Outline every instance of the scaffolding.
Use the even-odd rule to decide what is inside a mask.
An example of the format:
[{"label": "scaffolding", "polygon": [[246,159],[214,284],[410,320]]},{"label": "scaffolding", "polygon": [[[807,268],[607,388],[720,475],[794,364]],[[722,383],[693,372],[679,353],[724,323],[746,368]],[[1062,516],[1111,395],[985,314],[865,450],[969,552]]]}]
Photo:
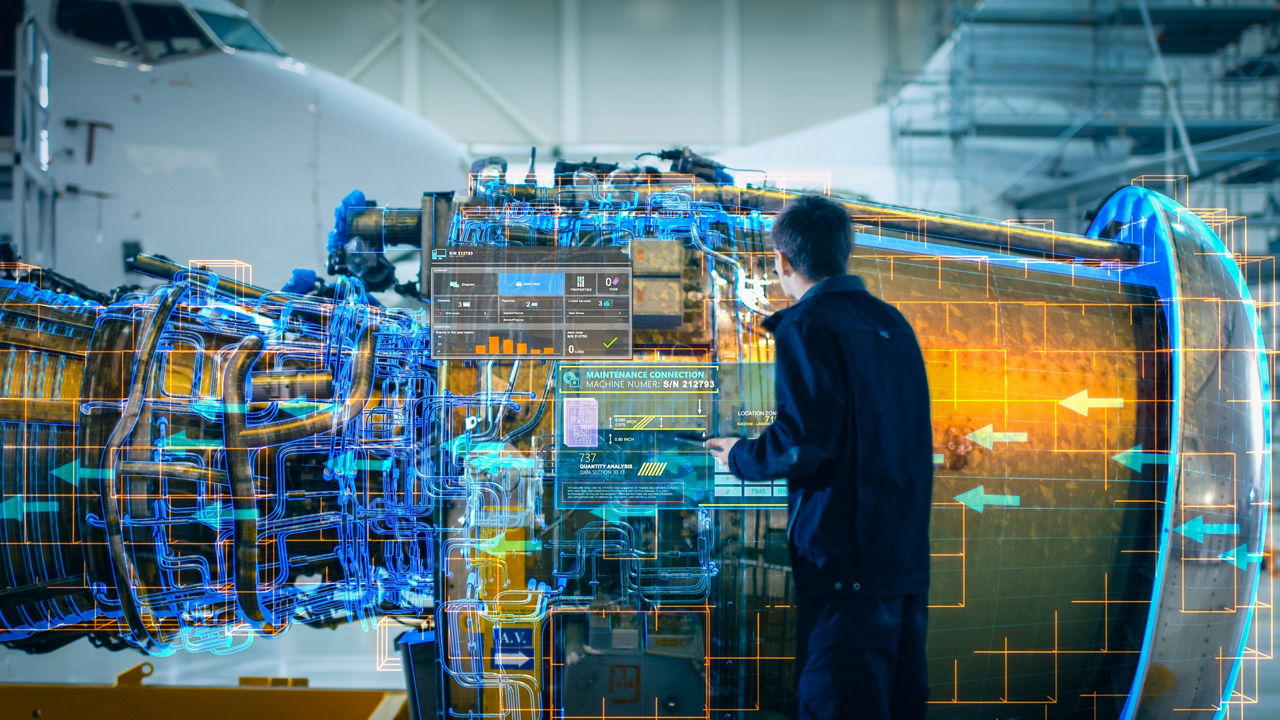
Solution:
[{"label": "scaffolding", "polygon": [[1050,218],[1066,229],[1079,229],[1096,203],[1132,176],[1154,173],[1191,175],[1215,203],[1243,208],[1275,233],[1280,230],[1280,162],[1280,10],[1272,2],[1206,2],[1143,0],[1071,0],[1051,4],[1026,0],[939,3],[940,50],[920,73],[892,80],[885,92],[890,101],[895,158],[900,174],[900,197],[937,207],[939,198],[921,195],[938,182],[936,167],[954,174],[957,190],[953,210],[974,213],[1010,212],[1014,217]]}]

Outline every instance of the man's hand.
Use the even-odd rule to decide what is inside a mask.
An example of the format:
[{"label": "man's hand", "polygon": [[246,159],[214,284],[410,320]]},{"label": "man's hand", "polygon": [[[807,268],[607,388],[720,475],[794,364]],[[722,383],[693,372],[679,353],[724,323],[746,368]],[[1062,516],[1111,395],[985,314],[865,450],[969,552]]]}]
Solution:
[{"label": "man's hand", "polygon": [[734,437],[730,438],[711,438],[706,441],[705,445],[712,457],[726,468],[728,467],[728,457],[731,450],[741,438]]}]

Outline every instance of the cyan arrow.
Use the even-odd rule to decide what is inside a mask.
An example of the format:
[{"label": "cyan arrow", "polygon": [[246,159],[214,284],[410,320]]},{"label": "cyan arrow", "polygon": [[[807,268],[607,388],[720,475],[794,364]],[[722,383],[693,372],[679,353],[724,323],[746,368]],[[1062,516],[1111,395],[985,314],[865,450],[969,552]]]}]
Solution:
[{"label": "cyan arrow", "polygon": [[518,540],[514,541],[505,539],[505,533],[501,533],[489,541],[483,542],[477,545],[478,548],[492,555],[499,556],[504,555],[509,552],[527,552],[539,550],[543,547],[540,540]]},{"label": "cyan arrow", "polygon": [[333,402],[324,403],[307,401],[305,394],[296,399],[278,403],[278,408],[282,411],[296,417],[303,415],[310,414],[322,411],[333,411],[335,407]]},{"label": "cyan arrow", "polygon": [[993,448],[995,442],[1026,442],[1028,437],[1026,432],[1000,432],[994,431],[992,423],[986,426],[970,433],[966,437],[989,450]]},{"label": "cyan arrow", "polygon": [[211,449],[220,448],[224,445],[221,440],[203,439],[196,439],[188,438],[185,430],[173,434],[168,438],[167,447],[174,448]]},{"label": "cyan arrow", "polygon": [[1111,456],[1113,460],[1135,471],[1141,472],[1143,466],[1149,464],[1166,464],[1170,463],[1170,457],[1167,453],[1149,452],[1143,452],[1141,444]]},{"label": "cyan arrow", "polygon": [[367,470],[376,470],[386,472],[390,470],[392,463],[392,458],[372,458],[361,460],[356,463],[356,467]]},{"label": "cyan arrow", "polygon": [[94,468],[83,468],[79,464],[77,459],[58,467],[51,472],[53,476],[77,487],[81,479],[107,479],[111,477],[112,473],[106,470]]},{"label": "cyan arrow", "polygon": [[248,411],[248,404],[233,404],[229,406],[223,402],[214,398],[202,398],[191,403],[191,409],[206,419],[212,421],[216,420],[225,410],[228,407],[243,413]]},{"label": "cyan arrow", "polygon": [[216,529],[219,527],[222,515],[226,512],[230,516],[229,507],[224,511],[224,504],[211,504],[204,507],[197,511],[195,518],[197,521],[208,525]]},{"label": "cyan arrow", "polygon": [[50,512],[56,511],[59,503],[55,501],[26,501],[22,495],[15,495],[0,503],[0,519],[20,520],[25,513]]},{"label": "cyan arrow", "polygon": [[349,451],[340,455],[330,457],[326,463],[326,467],[331,473],[339,475],[354,475],[355,469],[355,460],[353,452]]},{"label": "cyan arrow", "polygon": [[349,451],[338,456],[331,457],[326,463],[326,467],[333,473],[341,475],[354,475],[356,469],[388,471],[392,464],[392,458],[376,458],[357,460],[353,451]]},{"label": "cyan arrow", "polygon": [[222,403],[215,399],[209,398],[201,398],[191,403],[191,409],[206,419],[211,421],[215,420],[222,413]]},{"label": "cyan arrow", "polygon": [[191,403],[191,409],[207,420],[214,421],[222,411],[222,403],[212,399],[202,398]]},{"label": "cyan arrow", "polygon": [[1262,553],[1249,553],[1247,544],[1242,544],[1218,556],[1218,558],[1227,561],[1241,570],[1247,570],[1249,564],[1255,560],[1262,557]]},{"label": "cyan arrow", "polygon": [[982,514],[986,505],[1011,506],[1020,506],[1020,496],[1014,495],[989,495],[985,493],[984,486],[980,486],[956,496],[954,499]]},{"label": "cyan arrow", "polygon": [[1206,524],[1202,516],[1198,516],[1174,530],[1198,542],[1204,542],[1205,535],[1212,534],[1234,535],[1239,533],[1239,524]]}]

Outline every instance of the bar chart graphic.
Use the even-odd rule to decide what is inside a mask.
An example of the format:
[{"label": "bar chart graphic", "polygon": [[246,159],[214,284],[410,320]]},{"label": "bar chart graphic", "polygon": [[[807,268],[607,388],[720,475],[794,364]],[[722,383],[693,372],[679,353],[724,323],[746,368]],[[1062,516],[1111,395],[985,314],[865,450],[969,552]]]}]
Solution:
[{"label": "bar chart graphic", "polygon": [[437,249],[431,270],[432,328],[431,355],[433,359],[520,358],[627,359],[631,357],[633,292],[630,259],[616,248],[552,247],[503,248],[504,254],[494,253],[492,248],[464,247]]},{"label": "bar chart graphic", "polygon": [[528,342],[518,342],[511,338],[503,338],[497,335],[490,335],[486,343],[475,344],[475,355],[557,355],[557,349],[551,345],[547,345],[530,347]]}]

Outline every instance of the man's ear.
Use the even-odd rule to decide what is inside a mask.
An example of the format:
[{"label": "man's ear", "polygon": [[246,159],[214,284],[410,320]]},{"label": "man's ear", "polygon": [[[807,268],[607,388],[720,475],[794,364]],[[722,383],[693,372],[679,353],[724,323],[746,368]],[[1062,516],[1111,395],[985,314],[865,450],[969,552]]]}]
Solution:
[{"label": "man's ear", "polygon": [[787,257],[779,250],[775,249],[774,251],[780,275],[789,276],[794,273],[794,269]]}]

